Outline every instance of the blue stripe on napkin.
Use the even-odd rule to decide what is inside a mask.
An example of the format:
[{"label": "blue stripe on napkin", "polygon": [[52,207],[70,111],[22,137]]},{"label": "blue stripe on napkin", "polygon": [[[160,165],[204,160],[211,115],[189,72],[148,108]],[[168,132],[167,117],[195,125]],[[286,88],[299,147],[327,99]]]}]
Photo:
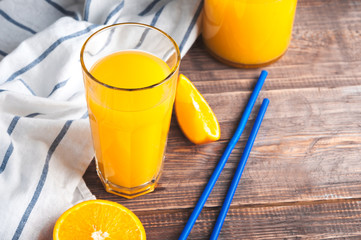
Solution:
[{"label": "blue stripe on napkin", "polygon": [[91,2],[91,0],[87,0],[85,1],[84,14],[84,21],[88,21],[89,17],[89,13]]},{"label": "blue stripe on napkin", "polygon": [[122,9],[123,9],[124,5],[124,1],[126,0],[122,0],[122,2],[115,7],[110,13],[107,17],[104,23],[105,25],[108,24],[108,23],[112,17],[116,14]]},{"label": "blue stripe on napkin", "polygon": [[143,16],[145,15],[152,10],[155,5],[159,2],[161,1],[159,0],[155,0],[152,2],[147,6],[146,7],[143,11],[138,14],[138,16]]},{"label": "blue stripe on napkin", "polygon": [[13,237],[12,240],[16,240],[19,239],[26,223],[36,203],[40,195],[46,180],[49,168],[49,163],[54,152],[59,144],[66,134],[70,127],[73,121],[71,120],[67,120],[60,132],[55,139],[51,145],[47,154],[47,155],[40,178],[35,191],[31,200],[22,217],[20,221]]},{"label": "blue stripe on napkin", "polygon": [[179,49],[181,53],[182,51],[182,50],[190,35],[195,25],[203,7],[203,1],[201,1],[198,7],[186,32],[186,33],[183,38],[182,42],[180,44]]},{"label": "blue stripe on napkin", "polygon": [[163,10],[165,6],[162,6],[156,13],[152,20],[153,21],[149,24],[152,26],[155,26]]},{"label": "blue stripe on napkin", "polygon": [[31,88],[23,79],[19,78],[17,80],[21,82],[29,91],[33,96],[36,96],[35,92],[31,89]]},{"label": "blue stripe on napkin", "polygon": [[[160,9],[159,9],[153,18],[150,24],[151,26],[155,26],[155,25],[157,22],[164,8],[164,6]],[[135,49],[137,49],[143,44],[144,40],[147,35],[149,31],[149,29],[146,29],[142,34],[142,35],[139,41],[138,40],[138,44],[135,47]]]},{"label": "blue stripe on napkin", "polygon": [[[5,154],[4,158],[0,167],[0,174],[5,170],[7,163],[13,151],[13,145],[11,141],[9,145],[9,146]],[[9,136],[11,135],[15,127],[20,119],[20,116],[15,116],[12,120],[10,124],[9,125],[7,132]],[[41,113],[33,113],[26,116],[27,117],[32,118],[40,114]]]},{"label": "blue stripe on napkin", "polygon": [[0,15],[2,16],[8,21],[22,29],[31,33],[34,34],[36,33],[36,31],[20,23],[12,18],[2,10],[0,8]]},{"label": "blue stripe on napkin", "polygon": [[48,96],[49,97],[58,89],[65,86],[69,79],[65,80],[56,84]]},{"label": "blue stripe on napkin", "polygon": [[14,129],[20,118],[19,116],[15,116],[12,120],[8,128],[7,132],[10,136],[11,135]]},{"label": "blue stripe on napkin", "polygon": [[0,167],[0,175],[5,169],[7,164],[10,157],[12,153],[14,148],[13,149],[13,145],[12,141],[9,145],[9,146],[5,154],[4,158]]},{"label": "blue stripe on napkin", "polygon": [[7,82],[14,80],[17,77],[22,74],[31,69],[41,62],[43,60],[57,47],[62,43],[70,39],[78,37],[87,33],[100,25],[93,24],[95,25],[91,25],[83,30],[74,33],[60,38],[57,40],[48,48],[37,58],[29,64],[12,74],[6,81]]},{"label": "blue stripe on napkin", "polygon": [[60,12],[67,16],[73,17],[74,19],[79,20],[79,18],[77,14],[77,13],[70,11],[67,10],[55,2],[54,2],[51,0],[44,0]]},{"label": "blue stripe on napkin", "polygon": [[[13,151],[13,145],[11,141],[8,147],[1,165],[0,168],[0,174],[5,170],[7,163]],[[8,135],[10,136],[12,133],[14,129],[20,118],[19,116],[15,116],[10,123],[8,128],[7,131]]]},{"label": "blue stripe on napkin", "polygon": [[5,56],[7,55],[7,53],[1,50],[0,51],[0,55]]}]

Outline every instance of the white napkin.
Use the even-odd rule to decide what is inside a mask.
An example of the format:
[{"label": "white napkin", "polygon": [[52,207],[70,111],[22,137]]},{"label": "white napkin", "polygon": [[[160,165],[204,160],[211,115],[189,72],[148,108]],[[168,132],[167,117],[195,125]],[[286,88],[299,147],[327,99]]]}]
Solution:
[{"label": "white napkin", "polygon": [[179,45],[183,57],[199,34],[200,15],[202,7],[202,0],[88,0],[84,1],[74,0],[1,0],[0,5],[0,239],[51,239],[54,223],[61,213],[76,203],[85,200],[94,198],[82,179],[84,173],[94,155],[92,146],[79,57],[81,46],[90,34],[105,25],[120,22],[139,22],[156,26],[171,35]]}]

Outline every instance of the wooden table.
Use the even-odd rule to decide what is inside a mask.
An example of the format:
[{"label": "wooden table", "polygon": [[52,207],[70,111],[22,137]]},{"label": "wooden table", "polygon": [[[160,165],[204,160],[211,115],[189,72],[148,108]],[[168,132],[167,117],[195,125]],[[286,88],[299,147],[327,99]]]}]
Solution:
[{"label": "wooden table", "polygon": [[[265,68],[269,73],[268,77],[253,111],[249,122],[238,144],[234,150],[191,233],[188,239],[208,239],[213,227],[234,172],[241,155],[262,99],[266,97],[270,99],[270,104],[220,235],[221,239],[361,239],[361,0],[299,0],[292,41],[287,53],[277,62]],[[163,174],[158,187],[155,192],[131,200],[127,200],[105,192],[95,173],[95,163],[91,164],[84,177],[87,184],[97,198],[113,200],[120,203],[134,211],[144,224],[148,239],[177,239],[181,232],[238,123],[261,69],[236,69],[218,62],[207,53],[202,42],[198,40],[181,62],[181,72],[190,78],[209,103],[217,116],[221,126],[221,139],[217,142],[199,146],[194,145],[187,140],[180,130],[174,116],[172,120]]]}]

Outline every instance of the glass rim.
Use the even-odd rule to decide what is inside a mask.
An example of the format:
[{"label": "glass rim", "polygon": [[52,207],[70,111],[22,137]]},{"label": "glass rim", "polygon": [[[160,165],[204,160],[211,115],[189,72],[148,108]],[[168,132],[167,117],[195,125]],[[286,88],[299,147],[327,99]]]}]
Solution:
[{"label": "glass rim", "polygon": [[[127,91],[135,91],[149,89],[161,85],[171,79],[178,69],[180,64],[180,51],[178,46],[174,39],[170,35],[163,31],[153,26],[141,23],[131,22],[125,22],[123,23],[119,23],[106,26],[98,30],[89,36],[84,43],[81,49],[80,54],[80,60],[83,71],[89,78],[99,84],[111,89]],[[150,29],[155,30],[165,36],[169,40],[170,40],[174,47],[177,55],[176,63],[167,76],[156,83],[148,86],[137,88],[122,88],[114,86],[104,83],[96,78],[90,73],[85,65],[83,57],[86,45],[94,36],[103,31],[120,26],[125,26],[123,25],[135,26],[139,26]]]}]

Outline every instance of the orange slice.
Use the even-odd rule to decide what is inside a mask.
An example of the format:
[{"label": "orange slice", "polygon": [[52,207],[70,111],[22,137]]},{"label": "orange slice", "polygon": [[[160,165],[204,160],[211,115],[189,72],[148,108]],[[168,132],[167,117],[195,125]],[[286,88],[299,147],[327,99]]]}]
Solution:
[{"label": "orange slice", "polygon": [[178,83],[175,101],[175,111],[178,122],[180,127],[187,138],[192,142],[196,144],[203,144],[215,141],[220,138],[220,127],[217,119],[214,113],[202,95],[198,91],[188,78],[181,74],[180,74],[178,79]]},{"label": "orange slice", "polygon": [[55,225],[53,233],[53,240],[68,240],[72,239],[83,240],[102,240],[119,239],[146,240],[146,235],[143,225],[135,214],[125,207],[117,203],[104,200],[90,200],[78,204],[69,209],[60,216]]}]

